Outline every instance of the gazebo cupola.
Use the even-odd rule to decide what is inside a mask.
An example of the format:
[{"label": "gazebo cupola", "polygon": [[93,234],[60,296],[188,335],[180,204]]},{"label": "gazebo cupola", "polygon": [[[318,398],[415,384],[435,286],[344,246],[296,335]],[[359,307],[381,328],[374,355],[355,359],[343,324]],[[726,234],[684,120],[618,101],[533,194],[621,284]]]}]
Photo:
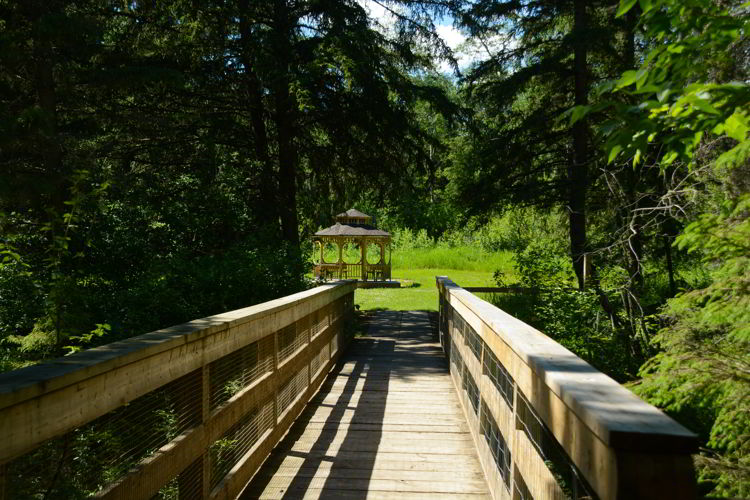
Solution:
[{"label": "gazebo cupola", "polygon": [[[390,247],[391,235],[387,232],[378,229],[372,225],[372,217],[354,209],[350,209],[335,216],[336,222],[333,226],[316,232],[313,237],[314,255],[319,255],[319,261],[316,265],[314,271],[315,276],[324,278],[335,277],[340,279],[357,278],[365,280],[369,278],[385,280],[391,277]],[[348,244],[359,246],[359,262],[345,262],[343,256],[343,247]],[[327,245],[336,245],[338,252],[338,259],[334,262],[326,262],[323,248]],[[375,262],[368,261],[367,248],[373,245],[379,247],[379,259]]]},{"label": "gazebo cupola", "polygon": [[359,211],[355,209],[350,209],[345,212],[336,215],[336,222],[341,224],[352,225],[371,225],[372,217]]}]

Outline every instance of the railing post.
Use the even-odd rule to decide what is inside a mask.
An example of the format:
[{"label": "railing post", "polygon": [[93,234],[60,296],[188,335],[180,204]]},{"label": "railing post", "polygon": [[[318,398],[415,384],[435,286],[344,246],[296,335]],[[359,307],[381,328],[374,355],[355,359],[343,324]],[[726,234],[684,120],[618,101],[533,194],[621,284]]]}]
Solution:
[{"label": "railing post", "polygon": [[7,464],[3,463],[4,464],[0,464],[0,500],[9,500],[7,497],[7,492],[6,488],[7,484]]},{"label": "railing post", "polygon": [[[278,331],[273,333],[274,346],[273,349],[273,358],[272,375],[275,379],[278,377],[279,359],[279,346]],[[273,429],[278,425],[279,413],[278,401],[279,385],[280,380],[276,382],[273,392]]]},{"label": "railing post", "polygon": [[[204,364],[202,368],[201,377],[201,421],[203,425],[206,425],[209,419],[210,411],[210,364]],[[206,449],[202,455],[202,478],[201,487],[203,500],[208,500],[210,493],[211,461],[209,449]]]}]

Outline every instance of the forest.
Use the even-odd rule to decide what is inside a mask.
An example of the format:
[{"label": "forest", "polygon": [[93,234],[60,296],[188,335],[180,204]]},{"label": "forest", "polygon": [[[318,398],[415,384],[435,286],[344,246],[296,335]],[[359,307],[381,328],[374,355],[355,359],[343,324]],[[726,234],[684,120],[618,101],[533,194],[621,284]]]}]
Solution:
[{"label": "forest", "polygon": [[[356,206],[394,235],[394,255],[433,254],[438,264],[422,267],[459,269],[471,250],[497,285],[522,285],[535,293],[494,297],[498,306],[536,327],[701,436],[701,452],[694,457],[702,494],[718,497],[750,497],[750,4],[735,0],[228,0],[222,1],[0,0],[0,371],[6,371],[197,318],[269,300],[312,287],[310,236],[332,222],[332,215]],[[463,43],[452,47],[440,33],[459,33]]]}]

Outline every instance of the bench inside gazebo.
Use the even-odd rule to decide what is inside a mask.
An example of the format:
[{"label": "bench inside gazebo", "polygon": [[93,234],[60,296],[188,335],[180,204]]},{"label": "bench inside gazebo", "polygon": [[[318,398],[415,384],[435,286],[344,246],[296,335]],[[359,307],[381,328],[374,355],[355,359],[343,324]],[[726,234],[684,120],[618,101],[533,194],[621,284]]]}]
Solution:
[{"label": "bench inside gazebo", "polygon": [[[391,279],[391,236],[388,232],[378,229],[372,225],[372,217],[354,209],[350,209],[336,216],[336,222],[333,226],[316,232],[313,237],[314,255],[319,258],[314,268],[315,276],[322,279],[345,279],[376,280],[384,281]],[[348,244],[354,245],[359,248],[359,261],[351,263],[344,260],[344,247]],[[329,244],[337,248],[338,258],[333,262],[326,261],[325,254],[325,249]],[[379,248],[379,257],[373,262],[368,261],[367,248],[373,245]]]}]

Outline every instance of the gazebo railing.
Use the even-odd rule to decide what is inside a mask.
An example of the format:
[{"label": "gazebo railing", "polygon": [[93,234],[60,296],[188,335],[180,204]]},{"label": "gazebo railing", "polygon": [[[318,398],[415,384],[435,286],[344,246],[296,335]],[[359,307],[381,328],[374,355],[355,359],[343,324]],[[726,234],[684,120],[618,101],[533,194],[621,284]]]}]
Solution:
[{"label": "gazebo railing", "polygon": [[377,280],[387,280],[391,279],[391,269],[389,264],[370,264],[338,262],[340,263],[328,263],[316,264],[314,270],[314,276],[326,279],[354,279]]}]

